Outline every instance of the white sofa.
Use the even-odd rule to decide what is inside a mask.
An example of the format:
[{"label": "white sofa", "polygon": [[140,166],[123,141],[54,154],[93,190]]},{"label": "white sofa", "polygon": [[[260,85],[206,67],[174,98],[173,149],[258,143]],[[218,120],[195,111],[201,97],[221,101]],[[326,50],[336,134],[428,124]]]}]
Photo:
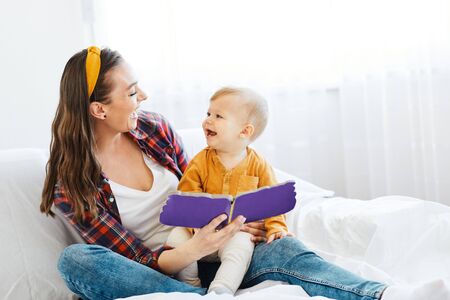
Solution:
[{"label": "white sofa", "polygon": [[0,250],[1,267],[0,284],[0,299],[71,299],[72,295],[58,274],[56,264],[59,254],[67,245],[76,242],[78,238],[60,217],[49,218],[39,212],[40,197],[42,190],[45,172],[45,165],[48,158],[47,151],[40,149],[13,149],[0,152],[0,198],[2,202],[0,209],[0,238],[4,242]]},{"label": "white sofa", "polygon": [[[433,202],[399,196],[391,196],[365,201],[335,197],[331,197],[334,193],[275,169],[278,181],[290,179],[296,180],[297,204],[294,210],[287,215],[288,227],[304,242],[324,258],[364,277],[389,283],[402,283],[421,288],[417,294],[430,296],[421,299],[450,300],[450,207]],[[82,241],[69,225],[58,215],[54,218],[47,217],[39,212],[40,197],[43,184],[48,153],[43,149],[13,149],[0,151],[0,239],[2,243],[0,250],[0,299],[8,300],[23,299],[76,299],[58,275],[56,264],[60,253],[67,245]],[[277,286],[244,292],[239,299],[304,299],[308,297],[299,287]],[[184,140],[186,150],[191,156],[204,146],[202,134],[198,129],[178,131]],[[154,294],[130,298],[142,300],[175,300],[198,299],[198,294]],[[201,299],[225,300],[230,298],[207,295]],[[425,283],[434,280],[432,284]]]},{"label": "white sofa", "polygon": [[[59,275],[55,265],[60,253],[67,245],[78,242],[82,242],[80,238],[55,210],[57,214],[56,218],[47,217],[39,212],[40,199],[45,173],[45,167],[48,157],[48,151],[44,149],[28,149],[14,149],[0,151],[0,239],[3,244],[0,248],[1,269],[0,282],[0,299],[72,299],[73,295],[66,287]],[[204,146],[203,136],[200,130],[196,129],[179,131],[190,157]],[[315,193],[319,196],[330,196],[332,192],[321,189],[309,183],[277,170],[277,176],[280,181],[287,179],[297,180],[297,191]],[[293,224],[295,217],[291,214],[288,221]]]}]

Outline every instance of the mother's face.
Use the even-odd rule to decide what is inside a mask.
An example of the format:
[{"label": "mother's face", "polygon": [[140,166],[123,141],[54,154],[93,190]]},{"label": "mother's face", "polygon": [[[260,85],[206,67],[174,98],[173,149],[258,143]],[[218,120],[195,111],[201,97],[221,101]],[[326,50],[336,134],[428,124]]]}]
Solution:
[{"label": "mother's face", "polygon": [[109,71],[107,75],[110,81],[112,89],[109,95],[111,102],[103,107],[106,117],[103,121],[110,127],[120,132],[127,132],[136,128],[137,124],[137,110],[141,102],[147,99],[147,95],[138,87],[136,78],[134,76],[129,66],[125,63],[122,63]]}]

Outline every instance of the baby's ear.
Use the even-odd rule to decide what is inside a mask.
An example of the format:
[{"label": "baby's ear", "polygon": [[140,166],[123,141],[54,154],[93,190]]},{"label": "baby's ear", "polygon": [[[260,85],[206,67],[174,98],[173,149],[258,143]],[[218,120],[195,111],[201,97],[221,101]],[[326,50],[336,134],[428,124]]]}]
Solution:
[{"label": "baby's ear", "polygon": [[246,138],[250,139],[254,133],[254,126],[251,124],[246,124],[244,128],[242,130],[240,134],[241,139],[242,138]]}]

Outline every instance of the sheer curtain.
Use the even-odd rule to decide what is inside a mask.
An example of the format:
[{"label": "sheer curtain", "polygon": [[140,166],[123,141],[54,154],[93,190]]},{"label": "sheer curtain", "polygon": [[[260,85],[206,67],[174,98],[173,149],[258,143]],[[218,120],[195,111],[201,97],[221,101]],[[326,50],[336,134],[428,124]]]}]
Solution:
[{"label": "sheer curtain", "polygon": [[211,0],[161,0],[157,1],[131,0],[126,2],[115,0],[100,0],[93,2],[91,41],[119,50],[132,65],[143,87],[150,95],[150,100],[143,105],[144,109],[162,112],[178,128],[200,126],[208,105],[208,97],[218,88],[225,85],[249,86],[262,94],[269,100],[270,120],[266,133],[256,142],[256,146],[273,165],[326,188],[335,190],[338,195],[366,199],[388,194],[402,194],[439,202],[450,205],[450,167],[448,130],[450,123],[450,3],[442,0],[392,1],[343,0],[339,1]]}]

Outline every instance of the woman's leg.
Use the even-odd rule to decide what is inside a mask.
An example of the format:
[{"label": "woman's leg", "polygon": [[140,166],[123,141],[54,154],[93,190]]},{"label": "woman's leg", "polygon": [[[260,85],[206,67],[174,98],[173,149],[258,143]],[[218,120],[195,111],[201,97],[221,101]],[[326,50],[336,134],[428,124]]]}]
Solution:
[{"label": "woman's leg", "polygon": [[270,244],[261,243],[255,247],[252,261],[242,283],[241,288],[249,287],[259,283],[265,280],[273,280],[282,281],[301,286],[310,296],[323,296],[334,299],[359,300],[380,299],[382,293],[387,285],[380,283],[366,280],[352,273],[337,266],[327,262],[313,252],[306,248],[298,239],[287,237],[282,239],[276,240]]},{"label": "woman's leg", "polygon": [[191,292],[201,294],[205,294],[206,290],[202,288],[194,287],[185,283],[175,280],[150,268],[122,256],[102,246],[82,244],[76,244],[68,247],[62,252],[58,264],[58,268],[62,277],[70,289],[79,296],[85,300],[93,300],[98,299],[103,300],[121,298],[137,295],[160,292]]}]

